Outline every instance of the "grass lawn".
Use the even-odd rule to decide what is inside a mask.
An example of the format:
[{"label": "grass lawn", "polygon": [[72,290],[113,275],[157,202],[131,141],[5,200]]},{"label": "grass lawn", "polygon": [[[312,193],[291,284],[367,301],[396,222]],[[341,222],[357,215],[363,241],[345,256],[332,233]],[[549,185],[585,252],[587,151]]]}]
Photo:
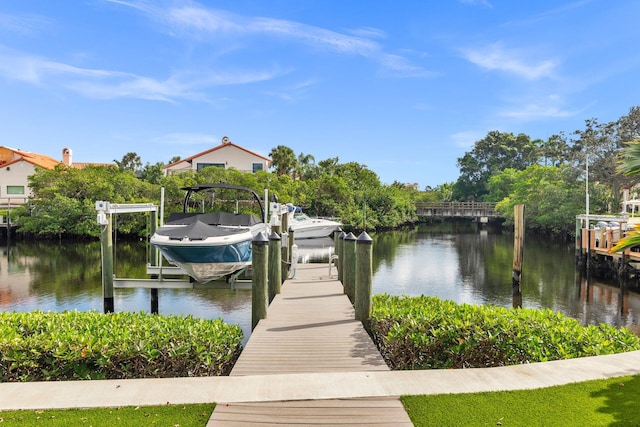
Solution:
[{"label": "grass lawn", "polygon": [[83,409],[53,410],[0,411],[0,423],[1,427],[10,426],[48,426],[59,427],[80,426],[105,427],[109,426],[136,427],[156,426],[179,427],[205,427],[215,407],[215,404],[198,404],[196,405],[169,405],[146,407],[134,407]]},{"label": "grass lawn", "polygon": [[402,401],[411,419],[415,426],[524,426],[528,427],[543,426],[581,427],[588,426],[640,426],[640,375],[585,382],[534,390],[462,394],[410,396],[403,396]]},{"label": "grass lawn", "polygon": [[[589,426],[640,426],[640,375],[578,383],[541,389],[500,392],[411,396],[403,396],[402,401],[415,427],[428,426],[502,426],[506,427],[515,426],[531,427],[542,426],[580,427]],[[0,411],[0,426],[94,426],[167,426],[171,427],[206,426],[216,404],[166,405],[161,406],[58,410]]]}]

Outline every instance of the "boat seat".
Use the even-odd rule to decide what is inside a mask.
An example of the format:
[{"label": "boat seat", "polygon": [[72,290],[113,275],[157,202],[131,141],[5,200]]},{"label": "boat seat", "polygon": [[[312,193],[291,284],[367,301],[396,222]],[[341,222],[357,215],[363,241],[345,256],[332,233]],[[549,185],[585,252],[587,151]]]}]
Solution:
[{"label": "boat seat", "polygon": [[249,226],[257,224],[261,222],[259,218],[251,214],[238,214],[222,212],[217,212],[215,213],[172,213],[169,217],[166,223],[168,225],[188,225],[196,221],[213,226]]}]

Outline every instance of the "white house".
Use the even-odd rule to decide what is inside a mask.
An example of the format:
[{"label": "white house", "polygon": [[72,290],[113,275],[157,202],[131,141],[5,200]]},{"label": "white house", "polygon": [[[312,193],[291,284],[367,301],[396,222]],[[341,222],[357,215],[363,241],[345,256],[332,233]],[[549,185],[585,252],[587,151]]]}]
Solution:
[{"label": "white house", "polygon": [[271,165],[271,159],[251,151],[232,142],[225,135],[220,145],[163,167],[165,176],[173,173],[193,170],[198,171],[206,167],[234,168],[239,171],[244,172],[255,172],[261,170],[267,170]]},{"label": "white house", "polygon": [[52,169],[61,162],[48,156],[19,150],[3,146],[0,146],[0,206],[12,206],[24,204],[32,195],[28,187],[28,176],[34,174],[37,167],[48,169]]},{"label": "white house", "polygon": [[103,166],[113,164],[95,163],[72,163],[72,150],[68,148],[63,148],[62,153],[63,162],[61,162],[48,156],[3,146],[0,146],[0,207],[10,207],[23,204],[34,195],[28,187],[28,177],[34,174],[38,167],[51,170],[61,163],[71,168],[81,169],[89,165]]}]

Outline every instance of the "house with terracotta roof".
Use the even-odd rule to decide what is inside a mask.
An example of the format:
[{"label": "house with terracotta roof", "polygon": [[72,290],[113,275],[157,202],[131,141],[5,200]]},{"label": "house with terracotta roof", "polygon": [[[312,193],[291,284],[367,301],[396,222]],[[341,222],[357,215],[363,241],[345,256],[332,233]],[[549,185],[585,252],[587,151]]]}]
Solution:
[{"label": "house with terracotta roof", "polygon": [[31,197],[31,193],[28,187],[28,176],[34,174],[37,167],[48,169],[52,169],[61,162],[45,155],[24,151],[3,146],[0,146],[0,205],[4,206],[19,205],[23,204]]},{"label": "house with terracotta roof", "polygon": [[72,163],[72,150],[68,148],[63,148],[62,153],[63,161],[61,162],[46,155],[25,151],[4,146],[0,146],[0,207],[10,207],[26,203],[33,195],[28,186],[28,177],[34,174],[38,167],[51,170],[61,163],[73,168],[82,169],[89,165],[102,166],[114,165],[115,164],[91,163]]},{"label": "house with terracotta roof", "polygon": [[114,163],[106,163],[84,162],[73,162],[72,157],[72,150],[68,148],[63,148],[62,153],[62,163],[67,166],[77,169],[83,169],[89,166],[118,166]]},{"label": "house with terracotta roof", "polygon": [[178,172],[191,171],[199,171],[206,167],[236,168],[237,171],[254,173],[260,170],[267,170],[271,165],[271,159],[263,156],[238,145],[232,142],[227,136],[223,137],[220,145],[163,167],[165,176]]}]

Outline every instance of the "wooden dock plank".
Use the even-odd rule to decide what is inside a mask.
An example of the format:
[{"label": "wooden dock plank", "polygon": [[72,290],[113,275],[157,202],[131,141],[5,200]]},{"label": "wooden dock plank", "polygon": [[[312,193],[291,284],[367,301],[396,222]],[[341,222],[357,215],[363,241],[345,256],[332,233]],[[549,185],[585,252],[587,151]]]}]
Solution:
[{"label": "wooden dock plank", "polygon": [[375,399],[347,399],[300,401],[274,402],[220,405],[214,413],[216,425],[251,426],[259,425],[318,426],[354,425],[379,426],[412,426],[401,403],[398,398],[377,398]]},{"label": "wooden dock plank", "polygon": [[[281,293],[274,298],[267,311],[267,317],[258,323],[230,375],[253,375],[297,373],[348,372],[390,370],[360,322],[355,320],[355,312],[339,281],[329,275],[329,269],[327,264],[306,264],[298,267],[295,278],[284,282]],[[399,399],[386,397],[366,399],[338,399],[326,400],[221,404],[217,406],[209,422],[208,426],[281,425],[293,426],[300,425],[328,425],[411,426],[411,422]]]}]

